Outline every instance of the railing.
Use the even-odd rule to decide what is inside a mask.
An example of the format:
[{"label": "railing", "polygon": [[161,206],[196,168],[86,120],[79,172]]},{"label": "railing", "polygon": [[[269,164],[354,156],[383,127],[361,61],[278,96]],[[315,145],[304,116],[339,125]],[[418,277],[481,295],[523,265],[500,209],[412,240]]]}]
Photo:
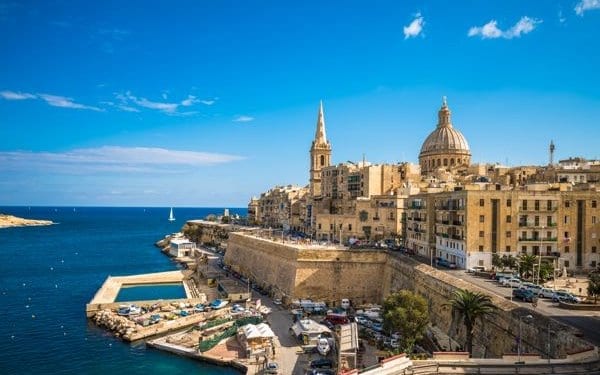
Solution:
[{"label": "railing", "polygon": [[520,237],[519,239],[518,237],[518,241],[523,242],[556,242],[558,238],[554,237],[538,238],[524,238]]},{"label": "railing", "polygon": [[453,221],[452,224],[457,226],[461,226],[464,225],[464,222],[460,221]]}]

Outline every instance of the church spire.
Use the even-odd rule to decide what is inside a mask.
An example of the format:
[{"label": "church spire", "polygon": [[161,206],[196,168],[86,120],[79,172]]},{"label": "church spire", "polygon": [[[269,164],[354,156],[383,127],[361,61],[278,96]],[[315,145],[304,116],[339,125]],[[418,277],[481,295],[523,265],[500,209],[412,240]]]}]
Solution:
[{"label": "church spire", "polygon": [[442,106],[439,111],[438,114],[438,127],[452,127],[451,120],[451,112],[447,104],[447,97],[443,95],[442,100]]},{"label": "church spire", "polygon": [[320,103],[320,108],[319,106],[317,125],[314,142],[316,144],[327,144],[327,140],[326,136],[325,125],[323,110],[323,104],[321,100]]}]

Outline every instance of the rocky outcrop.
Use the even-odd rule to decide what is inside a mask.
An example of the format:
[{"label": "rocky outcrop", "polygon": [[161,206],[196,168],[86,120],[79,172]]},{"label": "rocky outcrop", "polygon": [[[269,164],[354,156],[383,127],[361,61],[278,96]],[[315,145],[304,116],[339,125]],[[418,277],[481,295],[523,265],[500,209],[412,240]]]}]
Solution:
[{"label": "rocky outcrop", "polygon": [[111,331],[118,337],[122,337],[126,339],[132,335],[136,330],[136,323],[132,321],[125,317],[120,316],[115,314],[110,310],[106,309],[99,312],[93,317],[93,321],[99,326],[102,326],[107,328]]},{"label": "rocky outcrop", "polygon": [[31,226],[42,226],[55,224],[51,221],[47,220],[42,220],[26,219],[17,217],[10,215],[0,214],[0,228],[14,227]]}]

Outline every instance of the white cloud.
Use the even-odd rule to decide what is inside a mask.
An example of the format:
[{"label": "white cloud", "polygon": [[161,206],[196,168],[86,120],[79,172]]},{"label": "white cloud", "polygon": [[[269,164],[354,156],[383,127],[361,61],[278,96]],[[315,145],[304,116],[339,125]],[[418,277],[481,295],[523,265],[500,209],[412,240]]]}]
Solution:
[{"label": "white cloud", "polygon": [[250,116],[243,115],[239,115],[234,118],[233,122],[249,122],[254,120],[254,118]]},{"label": "white cloud", "polygon": [[29,93],[16,92],[10,91],[2,91],[1,90],[0,95],[3,99],[10,100],[21,100],[34,99],[38,98],[34,95]]},{"label": "white cloud", "polygon": [[102,109],[93,106],[85,105],[79,103],[75,103],[72,98],[62,96],[46,94],[38,94],[39,98],[40,98],[47,102],[49,105],[57,107],[79,109],[84,109],[98,111],[102,111]]},{"label": "white cloud", "polygon": [[[179,102],[164,102],[152,101],[143,97],[137,97],[128,91],[125,93],[114,93],[115,97],[121,104],[119,108],[126,111],[135,112],[139,112],[139,110],[133,106],[161,111],[170,115],[178,115],[189,116],[197,113],[197,111],[193,111],[179,112],[180,107],[191,107],[198,103],[201,103],[207,105],[211,105],[215,103],[216,99],[210,100],[201,100],[193,95],[188,95],[187,98]],[[168,98],[167,93],[163,92],[161,97]]]},{"label": "white cloud", "polygon": [[578,3],[577,3],[574,9],[576,14],[580,16],[583,16],[584,12],[588,10],[600,9],[600,0],[582,0]]},{"label": "white cloud", "polygon": [[191,95],[188,95],[187,99],[184,99],[181,103],[182,106],[191,106],[197,102],[199,102],[198,101],[195,96]]},{"label": "white cloud", "polygon": [[483,39],[492,39],[501,38],[509,39],[516,38],[529,33],[535,29],[542,21],[540,20],[524,16],[514,25],[510,28],[504,31],[497,27],[497,20],[492,20],[486,24],[480,27],[471,27],[468,32],[469,37],[479,36]]},{"label": "white cloud", "polygon": [[97,148],[79,149],[63,152],[38,152],[18,151],[0,152],[0,171],[11,171],[18,170],[22,171],[41,170],[45,171],[72,174],[84,174],[90,172],[139,172],[143,173],[184,172],[200,166],[207,166],[228,163],[243,160],[241,156],[226,154],[203,152],[172,150],[161,148],[133,147],[105,146]]},{"label": "white cloud", "polygon": [[423,27],[425,24],[423,16],[419,13],[417,13],[414,20],[407,26],[403,27],[403,30],[405,38],[406,39],[418,36],[422,31]]},{"label": "white cloud", "polygon": [[39,99],[44,100],[48,104],[52,106],[57,107],[77,109],[82,109],[98,111],[104,111],[98,107],[86,105],[74,102],[72,98],[57,95],[45,94],[35,94],[18,92],[10,91],[0,91],[0,97],[6,100],[16,100]]}]

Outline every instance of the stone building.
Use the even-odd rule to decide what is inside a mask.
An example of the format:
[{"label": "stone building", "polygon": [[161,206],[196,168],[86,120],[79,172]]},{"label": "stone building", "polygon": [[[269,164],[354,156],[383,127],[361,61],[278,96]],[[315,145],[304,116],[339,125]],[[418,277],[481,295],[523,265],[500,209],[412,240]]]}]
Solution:
[{"label": "stone building", "polygon": [[423,256],[434,258],[443,258],[461,268],[480,266],[492,268],[492,254],[517,256],[521,254],[539,255],[558,262],[560,266],[575,271],[585,271],[596,268],[599,262],[598,254],[600,230],[598,202],[600,197],[596,189],[574,190],[570,184],[532,184],[520,189],[494,184],[469,184],[456,190],[422,193],[407,198],[407,248]]},{"label": "stone building", "polygon": [[277,186],[262,194],[260,198],[251,200],[249,207],[249,213],[252,209],[255,223],[266,227],[290,229],[294,223],[300,222],[299,218],[300,214],[297,203],[300,200],[304,199],[308,192],[308,188],[292,185],[285,186]]}]

